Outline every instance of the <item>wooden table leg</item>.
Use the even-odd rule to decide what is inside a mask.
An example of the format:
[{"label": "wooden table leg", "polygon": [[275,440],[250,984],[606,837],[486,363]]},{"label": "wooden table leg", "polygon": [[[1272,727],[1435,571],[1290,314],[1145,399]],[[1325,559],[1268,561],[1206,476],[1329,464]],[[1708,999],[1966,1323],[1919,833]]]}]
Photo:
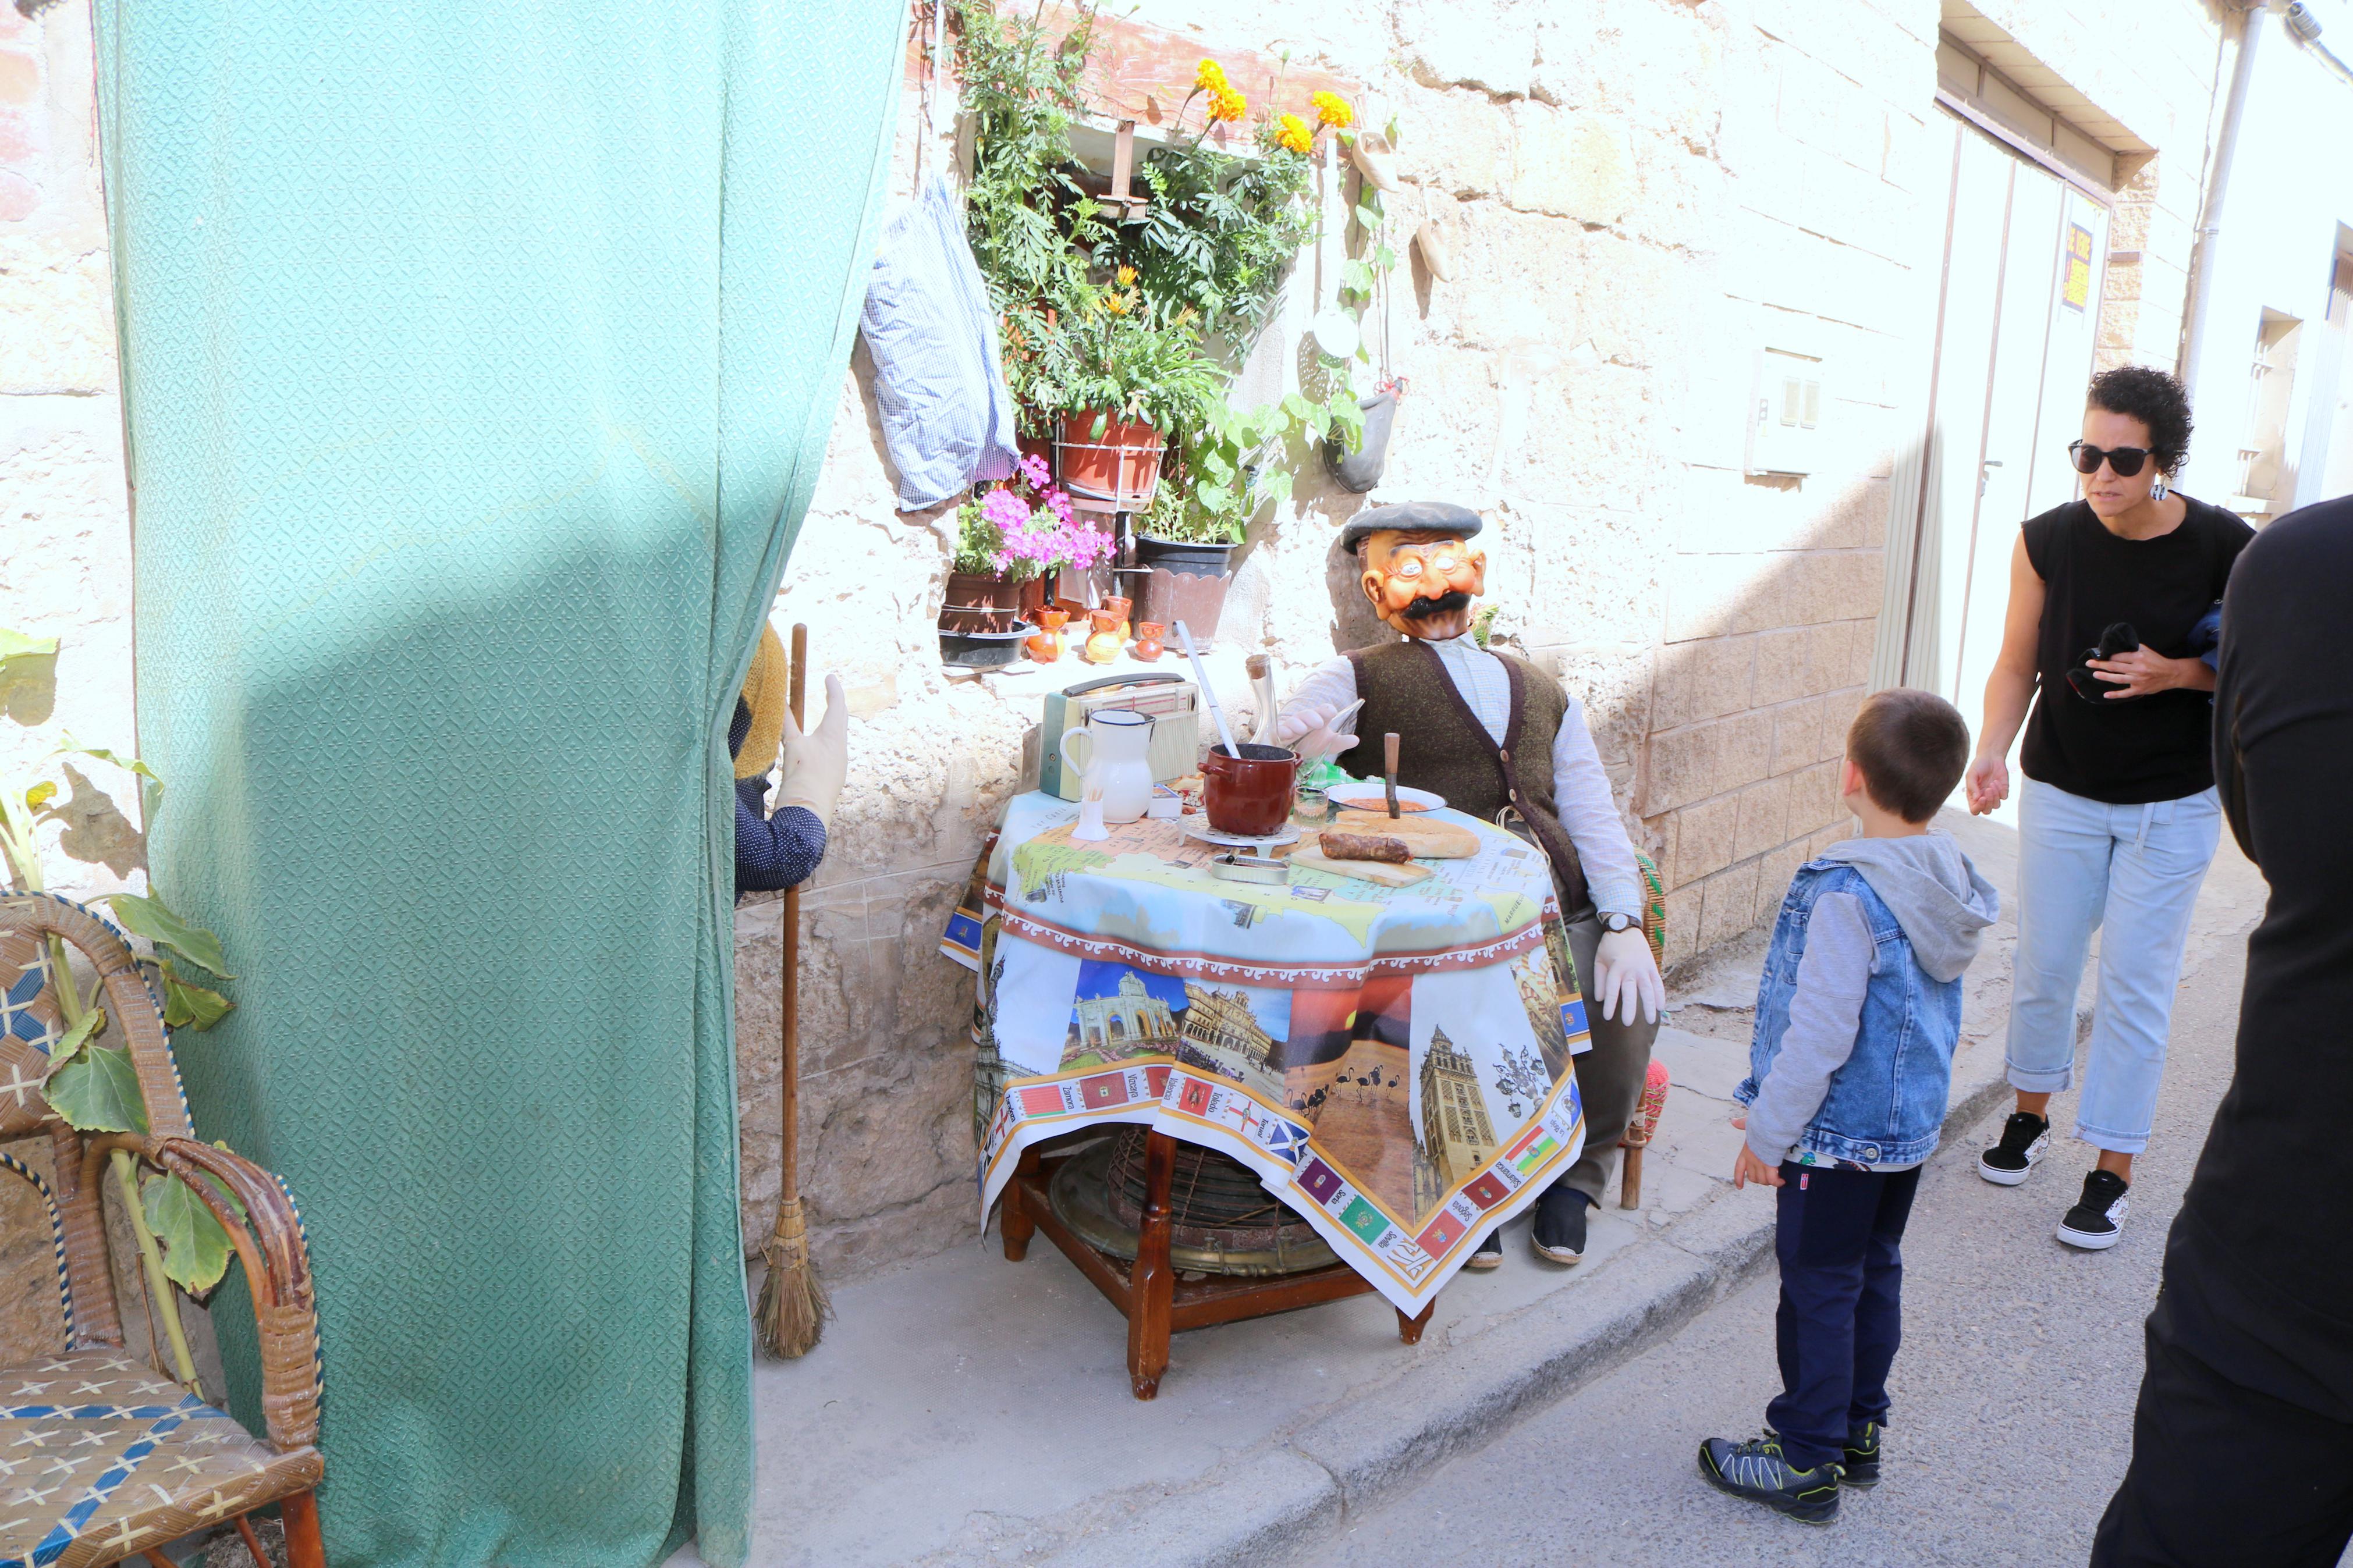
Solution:
[{"label": "wooden table leg", "polygon": [[1014,1179],[1006,1184],[1000,1198],[1000,1221],[1004,1256],[1008,1261],[1022,1261],[1036,1228],[1035,1222],[1025,1208],[1021,1178],[1036,1174],[1041,1159],[1037,1146],[1032,1145],[1020,1152]]},{"label": "wooden table leg", "polygon": [[1434,1312],[1434,1300],[1416,1317],[1409,1319],[1400,1309],[1397,1310],[1400,1341],[1408,1346],[1418,1345]]},{"label": "wooden table leg", "polygon": [[1621,1209],[1630,1210],[1640,1208],[1642,1174],[1643,1144],[1629,1144],[1623,1148],[1620,1204]]},{"label": "wooden table leg", "polygon": [[1155,1130],[1148,1133],[1146,1142],[1146,1184],[1136,1258],[1131,1271],[1128,1360],[1134,1393],[1140,1401],[1153,1399],[1168,1363],[1174,1279],[1170,1261],[1172,1219],[1170,1203],[1176,1141]]}]

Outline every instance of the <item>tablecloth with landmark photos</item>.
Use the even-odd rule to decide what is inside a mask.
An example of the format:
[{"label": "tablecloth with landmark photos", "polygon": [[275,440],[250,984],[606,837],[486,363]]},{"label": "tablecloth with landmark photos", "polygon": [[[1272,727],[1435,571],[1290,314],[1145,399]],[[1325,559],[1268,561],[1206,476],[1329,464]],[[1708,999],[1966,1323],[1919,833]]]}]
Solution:
[{"label": "tablecloth with landmark photos", "polygon": [[1091,844],[1071,838],[1077,806],[1035,792],[1015,797],[943,940],[943,952],[976,971],[976,1129],[984,1218],[1029,1143],[1097,1123],[1136,1122],[1238,1158],[1400,1310],[1418,1314],[1488,1233],[1534,1200],[1581,1152],[1585,1127],[1571,1062],[1590,1042],[1547,863],[1520,839],[1456,812],[1440,814],[1480,834],[1481,853],[1466,860],[1423,861],[1436,875],[1404,889],[1294,868],[1287,886],[1219,880],[1207,870],[1215,850],[1173,821],[1140,820]]}]

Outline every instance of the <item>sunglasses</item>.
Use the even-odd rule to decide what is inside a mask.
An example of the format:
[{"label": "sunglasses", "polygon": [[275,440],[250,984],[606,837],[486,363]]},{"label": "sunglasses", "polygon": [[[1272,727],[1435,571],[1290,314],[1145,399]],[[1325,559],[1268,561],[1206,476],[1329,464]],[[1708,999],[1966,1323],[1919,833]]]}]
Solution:
[{"label": "sunglasses", "polygon": [[2151,455],[2147,449],[2127,447],[2105,449],[2090,445],[2079,439],[2072,443],[2068,448],[2074,467],[2080,473],[2089,476],[2096,473],[2105,460],[2118,478],[2131,478],[2137,475]]}]

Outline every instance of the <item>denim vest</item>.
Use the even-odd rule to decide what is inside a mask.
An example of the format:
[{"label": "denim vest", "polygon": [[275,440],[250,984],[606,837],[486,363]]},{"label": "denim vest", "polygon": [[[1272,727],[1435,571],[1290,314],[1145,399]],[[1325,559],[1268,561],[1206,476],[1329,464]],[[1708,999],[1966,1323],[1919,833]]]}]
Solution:
[{"label": "denim vest", "polygon": [[1786,1030],[1814,903],[1827,892],[1852,893],[1864,909],[1873,942],[1873,965],[1853,1052],[1830,1079],[1822,1105],[1805,1129],[1796,1148],[1820,1162],[1847,1161],[1866,1166],[1919,1162],[1935,1151],[1946,1112],[1962,1008],[1961,980],[1936,982],[1921,968],[1899,921],[1856,868],[1843,862],[1817,860],[1800,868],[1781,907],[1760,981],[1748,1077],[1734,1091],[1738,1102],[1750,1104],[1778,1051]]}]

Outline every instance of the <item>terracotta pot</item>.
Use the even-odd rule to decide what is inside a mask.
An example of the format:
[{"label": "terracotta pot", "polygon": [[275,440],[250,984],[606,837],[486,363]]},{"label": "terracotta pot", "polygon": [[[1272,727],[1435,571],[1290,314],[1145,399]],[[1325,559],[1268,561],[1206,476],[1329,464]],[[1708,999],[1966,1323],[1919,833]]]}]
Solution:
[{"label": "terracotta pot", "polygon": [[1131,630],[1132,600],[1124,596],[1111,596],[1103,599],[1099,608],[1114,616],[1114,628],[1124,643],[1129,637]]},{"label": "terracotta pot", "polygon": [[1118,632],[1119,621],[1109,609],[1097,609],[1092,613],[1090,621],[1091,630],[1085,644],[1084,656],[1089,661],[1103,664],[1113,663],[1120,656],[1125,639]]},{"label": "terracotta pot", "polygon": [[939,624],[942,630],[959,632],[1009,632],[1018,624],[1022,584],[997,574],[951,572]]},{"label": "terracotta pot", "polygon": [[1038,618],[1049,601],[1048,584],[1043,575],[1028,580],[1018,585],[1018,605],[1022,619],[1033,625],[1038,624]]},{"label": "terracotta pot", "polygon": [[1027,639],[1024,647],[1034,662],[1050,663],[1059,660],[1065,651],[1062,631],[1069,619],[1068,613],[1060,610],[1046,609],[1037,612],[1033,619],[1041,630]]},{"label": "terracotta pot", "polygon": [[1182,543],[1138,534],[1134,542],[1139,566],[1145,569],[1135,614],[1167,626],[1183,619],[1199,649],[1213,647],[1225,600],[1233,577],[1231,556],[1237,545]]},{"label": "terracotta pot", "polygon": [[1134,657],[1139,661],[1155,662],[1164,650],[1165,626],[1152,622],[1137,622],[1135,627],[1135,640],[1133,650]]},{"label": "terracotta pot", "polygon": [[[1110,417],[1096,410],[1065,414],[1057,422],[1055,442],[1057,480],[1074,496],[1113,503],[1124,510],[1141,511],[1148,507],[1155,492],[1166,441],[1162,432],[1149,424]],[[1106,421],[1099,436],[1093,428],[1099,416]]]},{"label": "terracotta pot", "polygon": [[1241,742],[1240,758],[1227,752],[1222,743],[1212,747],[1203,763],[1205,809],[1209,826],[1217,832],[1245,837],[1269,837],[1280,831],[1290,816],[1300,761],[1299,752],[1286,748]]}]

